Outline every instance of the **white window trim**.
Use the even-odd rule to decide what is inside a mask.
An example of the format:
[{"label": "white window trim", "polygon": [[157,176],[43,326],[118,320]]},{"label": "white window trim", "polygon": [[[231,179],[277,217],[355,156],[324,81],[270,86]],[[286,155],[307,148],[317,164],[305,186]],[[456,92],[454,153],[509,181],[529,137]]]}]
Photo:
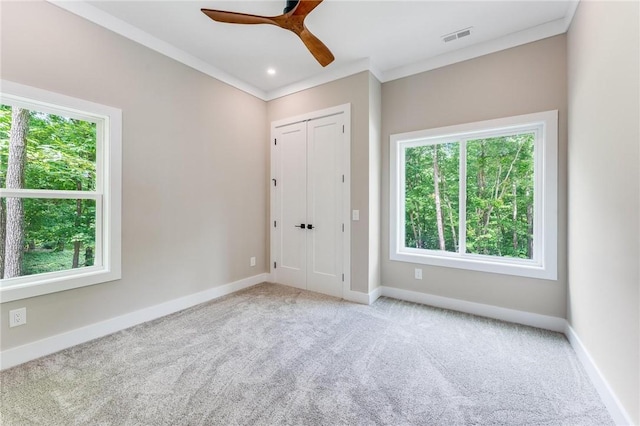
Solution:
[{"label": "white window trim", "polygon": [[[526,277],[551,280],[557,280],[557,201],[558,111],[549,111],[412,132],[390,135],[390,260]],[[413,145],[419,145],[464,139],[469,136],[477,137],[484,133],[494,134],[511,129],[523,129],[528,127],[540,129],[541,134],[537,137],[534,152],[534,260],[447,252],[404,247],[404,148]],[[460,183],[466,182],[466,169],[461,166]],[[466,164],[466,149],[461,149],[460,164]],[[465,237],[466,229],[460,229],[460,241]],[[466,203],[466,199],[461,196],[460,204]]]},{"label": "white window trim", "polygon": [[96,146],[96,175],[103,178],[97,180],[99,186],[93,191],[44,191],[29,189],[0,189],[0,195],[4,197],[17,197],[60,198],[75,199],[79,198],[96,200],[96,259],[102,258],[101,264],[82,268],[0,280],[0,303],[12,301],[121,279],[121,192],[122,188],[121,173],[122,113],[119,109],[0,79],[0,101],[7,105],[18,105],[30,109],[57,114],[63,111],[66,116],[104,124],[98,127],[97,132],[103,131],[103,143]]}]

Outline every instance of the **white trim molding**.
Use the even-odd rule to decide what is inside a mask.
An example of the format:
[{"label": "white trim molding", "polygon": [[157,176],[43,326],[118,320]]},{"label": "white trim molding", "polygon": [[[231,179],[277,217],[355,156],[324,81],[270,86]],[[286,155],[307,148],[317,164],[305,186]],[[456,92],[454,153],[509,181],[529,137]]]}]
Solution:
[{"label": "white trim molding", "polygon": [[435,307],[457,311],[466,313],[500,320],[558,332],[564,332],[565,328],[566,320],[562,318],[533,313],[484,304],[412,291],[392,287],[382,286],[381,295],[387,297],[423,304]]},{"label": "white trim molding", "polygon": [[578,7],[580,0],[570,0],[569,8],[568,9],[566,14],[564,18],[565,32],[567,32],[568,31],[570,27]]},{"label": "white trim molding", "polygon": [[386,286],[381,286],[368,293],[363,293],[349,290],[344,293],[344,299],[350,301],[363,304],[372,304],[380,297],[387,297],[400,300],[422,304],[429,306],[461,312],[539,328],[557,332],[565,333],[566,320],[562,318],[533,313],[473,302],[407,290]]},{"label": "white trim molding", "polygon": [[95,124],[95,191],[66,191],[46,189],[14,189],[0,188],[0,197],[7,197],[59,199],[88,199],[95,201],[95,261],[93,266],[10,278],[0,279],[0,302],[3,303],[71,289],[114,281],[121,278],[121,226],[122,160],[122,111],[117,108],[5,80],[0,80],[0,101],[5,105],[24,108],[34,111],[58,115]]},{"label": "white trim molding", "polygon": [[35,359],[123,330],[194,306],[256,285],[269,280],[269,274],[263,273],[176,299],[83,327],[0,352],[0,371]]},{"label": "white trim molding", "polygon": [[381,295],[382,289],[381,287],[377,287],[372,292],[366,293],[349,290],[344,291],[343,299],[349,301],[361,304],[370,305],[376,301]]},{"label": "white trim molding", "polygon": [[128,23],[84,1],[47,0],[52,4],[92,22],[146,47],[175,60],[190,67],[258,98],[265,100],[267,96],[266,92],[228,74],[214,66]]},{"label": "white trim molding", "polygon": [[[351,222],[350,218],[351,208],[351,103],[344,104],[291,117],[271,122],[270,131],[270,169],[271,177],[276,181],[280,178],[278,174],[278,162],[279,154],[275,141],[278,128],[294,124],[342,114],[344,123],[342,153],[341,159],[342,163],[343,184],[342,199],[342,216],[344,224],[342,246],[342,270],[344,275],[342,282],[342,298],[360,303],[368,303],[358,294],[349,296],[351,292]],[[275,263],[279,262],[278,255],[278,230],[269,224],[271,240],[269,270],[271,282],[285,285],[287,284],[277,282],[277,272],[274,267]],[[278,219],[278,208],[277,189],[276,185],[270,185],[270,224]],[[306,289],[306,281],[297,288]]]},{"label": "white trim molding", "polygon": [[590,379],[615,423],[620,426],[628,426],[633,425],[631,418],[622,405],[595,362],[575,331],[567,321],[564,333],[575,352],[579,360],[585,369]]},{"label": "white trim molding", "polygon": [[344,300],[360,304],[369,305],[372,303],[370,296],[370,294],[366,293],[349,290],[343,290],[343,298]]},{"label": "white trim molding", "polygon": [[357,60],[336,68],[331,67],[325,70],[321,73],[309,78],[280,88],[274,89],[266,93],[264,100],[268,101],[276,99],[302,91],[357,74],[361,72],[368,71],[372,73],[379,81],[382,74],[373,67],[368,59],[361,60]]},{"label": "white trim molding", "polygon": [[575,352],[577,357],[595,388],[616,425],[623,426],[630,426],[634,424],[626,411],[595,362],[578,336],[566,319],[510,309],[412,291],[382,285],[369,294],[370,298],[369,304],[373,303],[378,297],[382,296],[471,314],[563,333]]},{"label": "white trim molding", "polygon": [[480,43],[460,49],[445,53],[416,63],[387,70],[382,72],[382,82],[387,82],[454,64],[504,50],[565,33],[567,29],[566,18],[562,18],[517,32],[509,34],[499,38]]},{"label": "white trim molding", "polygon": [[381,297],[383,292],[383,287],[381,286],[379,286],[369,293],[369,304],[370,304],[374,303],[377,299]]},{"label": "white trim molding", "polygon": [[[557,281],[557,188],[558,110],[548,111],[396,134],[389,136],[389,178],[390,182],[389,243],[389,260],[505,274]],[[468,146],[474,139],[511,136],[512,135],[531,135],[533,142],[533,251],[531,260],[512,257],[469,253],[465,248],[467,242],[465,222],[466,218],[467,164],[466,158]],[[436,146],[441,144],[453,145],[459,156],[458,172],[459,176],[459,246],[452,252],[441,250],[412,247],[406,240],[406,187],[405,166],[409,156],[408,151],[417,147]]]},{"label": "white trim molding", "polygon": [[565,33],[570,24],[578,4],[579,0],[572,0],[565,17],[494,39],[433,57],[411,64],[384,70],[380,68],[368,58],[352,61],[336,67],[326,68],[310,78],[269,91],[263,90],[237,78],[169,43],[158,38],[128,23],[109,14],[85,1],[46,0],[57,6],[162,54],[258,98],[268,101],[368,70],[382,83],[402,78],[522,45]]},{"label": "white trim molding", "polygon": [[[565,319],[439,296],[384,286],[380,286],[368,293],[349,290],[344,292],[344,300],[370,305],[382,296],[471,314],[564,333],[611,416],[618,426],[633,425],[631,419],[576,333]],[[127,314],[17,347],[0,352],[0,371],[125,329],[142,323],[156,319],[265,282],[272,282],[269,272],[254,276],[166,302]]]}]

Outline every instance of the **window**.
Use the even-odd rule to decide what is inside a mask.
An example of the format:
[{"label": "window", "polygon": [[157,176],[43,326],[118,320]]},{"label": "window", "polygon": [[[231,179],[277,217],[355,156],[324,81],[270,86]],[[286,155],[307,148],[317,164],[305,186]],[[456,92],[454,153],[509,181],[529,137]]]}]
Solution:
[{"label": "window", "polygon": [[121,110],[2,80],[0,99],[0,279],[0,299],[4,302],[120,279]]},{"label": "window", "polygon": [[394,260],[553,280],[557,279],[557,110],[501,119],[393,135],[390,139],[390,259]]}]

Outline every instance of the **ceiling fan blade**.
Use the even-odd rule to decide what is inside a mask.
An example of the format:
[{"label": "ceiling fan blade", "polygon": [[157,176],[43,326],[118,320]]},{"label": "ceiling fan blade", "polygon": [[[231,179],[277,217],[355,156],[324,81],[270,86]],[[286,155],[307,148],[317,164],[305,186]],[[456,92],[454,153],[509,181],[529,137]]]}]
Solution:
[{"label": "ceiling fan blade", "polygon": [[305,27],[298,35],[311,53],[320,64],[325,67],[329,64],[335,60],[334,56],[328,48],[315,36]]},{"label": "ceiling fan blade", "polygon": [[202,12],[214,21],[226,23],[245,24],[268,24],[275,25],[293,32],[298,35],[310,52],[320,64],[324,67],[334,61],[335,57],[327,47],[314,35],[304,25],[304,21],[307,15],[320,4],[324,0],[299,0],[296,6],[290,11],[281,15],[269,17],[233,12],[209,9],[201,9]]},{"label": "ceiling fan blade", "polygon": [[324,0],[300,0],[296,6],[291,13],[295,16],[307,15],[320,4]]},{"label": "ceiling fan blade", "polygon": [[202,12],[214,21],[226,23],[247,24],[267,24],[278,25],[276,21],[274,21],[272,17],[269,17],[254,15],[232,12],[208,9],[201,9]]}]

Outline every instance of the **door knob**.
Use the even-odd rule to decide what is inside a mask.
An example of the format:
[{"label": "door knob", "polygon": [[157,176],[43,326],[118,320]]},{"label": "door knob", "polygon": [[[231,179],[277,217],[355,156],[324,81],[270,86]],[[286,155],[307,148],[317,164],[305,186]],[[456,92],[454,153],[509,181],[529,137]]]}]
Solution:
[{"label": "door knob", "polygon": [[308,224],[307,227],[307,229],[311,229],[310,230],[314,229],[314,226],[312,224]]},{"label": "door knob", "polygon": [[305,224],[300,224],[302,225],[296,225],[294,226],[302,229],[305,229]]}]

